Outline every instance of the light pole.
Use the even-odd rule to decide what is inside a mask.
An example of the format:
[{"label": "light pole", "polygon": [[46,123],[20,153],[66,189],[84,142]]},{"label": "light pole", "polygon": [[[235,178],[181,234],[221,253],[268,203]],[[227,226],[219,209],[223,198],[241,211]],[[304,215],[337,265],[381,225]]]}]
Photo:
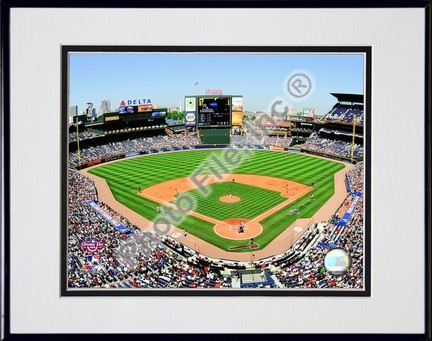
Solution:
[{"label": "light pole", "polygon": [[75,123],[76,128],[77,142],[77,149],[78,167],[82,166],[81,165],[81,153],[79,143],[79,131],[78,127],[81,122],[82,121],[78,121],[78,118]]}]

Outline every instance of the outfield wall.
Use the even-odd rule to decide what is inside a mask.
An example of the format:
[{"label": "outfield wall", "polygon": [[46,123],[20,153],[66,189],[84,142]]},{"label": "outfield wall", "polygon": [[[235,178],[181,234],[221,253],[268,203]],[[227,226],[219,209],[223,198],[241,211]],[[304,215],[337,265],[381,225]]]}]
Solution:
[{"label": "outfield wall", "polygon": [[363,161],[363,158],[355,158],[353,162],[352,162],[351,158],[345,157],[339,155],[328,153],[301,148],[301,151],[308,154],[320,156],[327,158],[341,161],[345,162],[354,163]]},{"label": "outfield wall", "polygon": [[[287,147],[255,145],[241,145],[219,144],[212,145],[200,145],[177,147],[143,150],[136,152],[111,156],[90,161],[86,163],[82,163],[80,166],[76,165],[72,167],[79,170],[107,162],[135,156],[158,153],[167,152],[187,150],[212,149],[222,149],[226,148],[243,149],[271,150],[295,152],[299,153],[303,152],[307,154],[321,156],[327,158],[351,163],[351,159],[335,155],[291,147]],[[357,159],[353,163],[362,161],[363,160]]]}]

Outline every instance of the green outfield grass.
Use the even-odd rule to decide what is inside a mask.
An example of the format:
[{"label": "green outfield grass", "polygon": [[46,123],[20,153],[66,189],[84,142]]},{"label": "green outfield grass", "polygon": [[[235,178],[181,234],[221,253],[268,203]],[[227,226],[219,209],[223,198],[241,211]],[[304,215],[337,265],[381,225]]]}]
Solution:
[{"label": "green outfield grass", "polygon": [[[314,200],[310,200],[310,193],[261,221],[264,231],[254,240],[263,248],[298,218],[309,218],[334,194],[333,174],[342,169],[343,164],[302,154],[257,150],[236,150],[232,152],[240,162],[229,170],[230,173],[266,175],[295,181],[309,186],[314,184]],[[201,150],[154,154],[107,164],[91,169],[90,173],[105,178],[116,200],[148,219],[153,221],[162,215],[155,212],[156,203],[138,195],[138,188],[144,188],[173,179],[190,176],[199,170],[201,174],[226,173],[213,161],[209,161],[212,157],[222,161],[226,166],[225,157],[226,150]],[[285,200],[278,193],[260,188],[236,183],[243,199],[238,203],[224,204],[217,199],[231,190],[229,188],[230,183],[217,183],[211,185],[211,195],[207,197],[201,196],[197,190],[187,192],[197,199],[198,206],[195,211],[221,220],[241,217],[249,219],[258,215]],[[220,237],[213,232],[213,224],[175,210],[175,215],[182,218],[170,222],[186,231],[225,250],[232,246],[244,244],[244,241],[232,241]],[[299,208],[301,212],[299,216],[289,216],[288,211],[294,208]],[[238,214],[235,204],[240,210]],[[242,210],[246,211],[240,216]]]}]

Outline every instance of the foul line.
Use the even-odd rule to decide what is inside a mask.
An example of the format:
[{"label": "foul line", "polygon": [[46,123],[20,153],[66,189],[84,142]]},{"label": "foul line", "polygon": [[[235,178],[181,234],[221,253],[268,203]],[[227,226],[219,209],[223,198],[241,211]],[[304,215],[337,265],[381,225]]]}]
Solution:
[{"label": "foul line", "polygon": [[144,197],[152,200],[169,207],[175,209],[183,214],[189,214],[206,221],[215,224],[219,224],[221,223],[225,225],[230,226],[231,224],[218,220],[191,210],[186,212],[182,212],[180,208],[176,205],[153,196],[146,194],[139,194]]},{"label": "foul line", "polygon": [[[250,220],[251,221],[257,221],[259,222],[272,214],[273,214],[279,211],[283,208],[287,206],[298,198],[312,191],[313,191],[313,187],[308,187],[308,188],[299,193],[278,205],[272,208],[258,216]],[[335,175],[336,173],[332,174],[332,175],[317,182],[318,185],[322,182],[327,181],[331,178],[335,179]],[[274,211],[273,213],[269,214],[268,213],[272,211]]]}]

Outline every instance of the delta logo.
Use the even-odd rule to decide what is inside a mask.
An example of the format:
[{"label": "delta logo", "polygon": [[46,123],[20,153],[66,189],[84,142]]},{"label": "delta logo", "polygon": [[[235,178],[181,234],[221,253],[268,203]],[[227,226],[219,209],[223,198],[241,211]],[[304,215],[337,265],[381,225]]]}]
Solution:
[{"label": "delta logo", "polygon": [[81,242],[81,247],[85,250],[91,253],[93,253],[103,249],[104,245],[104,242],[96,240],[86,240]]},{"label": "delta logo", "polygon": [[149,99],[128,99],[127,101],[123,100],[120,102],[120,106],[124,106],[128,105],[128,106],[132,105],[136,105],[151,104],[151,100]]}]

